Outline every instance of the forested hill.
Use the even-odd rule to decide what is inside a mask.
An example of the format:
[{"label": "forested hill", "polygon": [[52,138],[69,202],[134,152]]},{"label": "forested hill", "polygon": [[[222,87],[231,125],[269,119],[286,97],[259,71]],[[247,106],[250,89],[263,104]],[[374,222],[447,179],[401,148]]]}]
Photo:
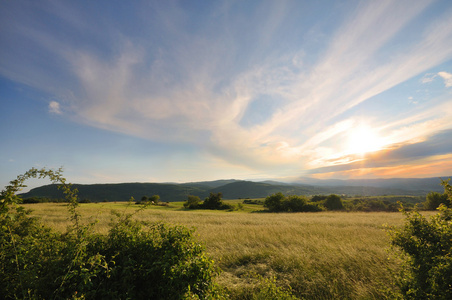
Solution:
[{"label": "forested hill", "polygon": [[[251,198],[261,198],[279,192],[286,194],[306,195],[337,194],[370,196],[385,195],[406,195],[423,196],[432,191],[442,192],[439,178],[435,181],[430,178],[423,180],[416,178],[411,186],[408,179],[404,179],[400,186],[382,187],[377,185],[375,181],[371,182],[374,186],[358,185],[354,182],[347,186],[345,181],[340,185],[333,183],[329,186],[323,185],[291,184],[276,182],[257,182],[237,180],[222,180],[179,184],[173,183],[131,183],[109,184],[74,184],[73,187],[79,190],[79,199],[95,202],[110,201],[127,201],[132,197],[138,200],[145,196],[159,195],[163,202],[185,201],[188,195],[198,196],[202,199],[208,196],[210,192],[221,192],[224,199]],[[31,190],[21,195],[23,198],[36,197],[44,197],[54,199],[61,199],[65,197],[56,185],[45,185]]]}]

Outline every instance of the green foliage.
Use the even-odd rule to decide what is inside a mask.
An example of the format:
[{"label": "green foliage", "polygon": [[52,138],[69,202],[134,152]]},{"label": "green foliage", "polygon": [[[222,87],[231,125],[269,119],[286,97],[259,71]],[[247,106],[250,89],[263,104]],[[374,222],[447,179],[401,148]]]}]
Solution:
[{"label": "green foliage", "polygon": [[184,202],[184,208],[195,209],[202,209],[221,210],[225,210],[229,209],[232,210],[235,208],[231,205],[225,204],[222,200],[222,192],[214,193],[211,192],[209,196],[201,203],[199,197],[190,195],[187,200],[188,201]]},{"label": "green foliage", "polygon": [[[92,224],[81,225],[76,193],[61,175],[61,170],[55,171],[32,169],[13,181],[0,195],[0,293],[3,299],[27,298],[32,299],[159,299],[206,298],[215,296],[216,290],[213,280],[217,273],[214,262],[207,257],[203,245],[194,240],[193,231],[179,226],[169,226],[159,223],[145,224],[132,220],[133,214],[116,214],[116,218],[106,236],[92,233]],[[38,220],[29,216],[29,212],[18,206],[21,199],[16,194],[24,185],[24,181],[32,177],[49,177],[53,183],[58,182],[66,196],[72,224],[65,233],[58,233],[41,225]]]},{"label": "green foliage", "polygon": [[319,202],[324,200],[329,196],[323,195],[315,195],[311,197],[311,202]]},{"label": "green foliage", "polygon": [[340,210],[344,208],[341,198],[338,195],[332,194],[326,198],[324,202],[324,206],[329,210]]},{"label": "green foliage", "polygon": [[374,212],[397,212],[399,209],[399,204],[391,202],[385,200],[363,199],[355,199],[353,200],[347,200],[343,202],[345,209],[349,211],[353,211]]},{"label": "green foliage", "polygon": [[275,299],[282,300],[294,300],[299,299],[293,295],[290,286],[287,290],[277,285],[277,281],[275,277],[268,278],[264,278],[260,275],[256,275],[259,280],[259,283],[255,291],[252,296],[252,300],[271,300]]},{"label": "green foliage", "polygon": [[202,205],[203,208],[210,209],[221,209],[223,206],[224,205],[222,201],[222,193],[213,193],[211,192],[209,196],[204,201]]},{"label": "green foliage", "polygon": [[[400,230],[392,229],[390,232],[393,246],[400,248],[402,250],[404,262],[404,268],[398,278],[398,282],[400,286],[403,296],[407,299],[452,299],[452,209],[442,204],[439,208],[439,213],[433,216],[429,220],[417,211],[409,213],[405,212],[406,218],[406,225]],[[449,201],[452,200],[451,187],[447,181],[442,182],[445,189],[445,193],[448,197]]]},{"label": "green foliage", "polygon": [[22,199],[22,203],[25,204],[42,203],[55,202],[55,201],[46,197],[28,197],[30,198],[26,198]]},{"label": "green foliage", "polygon": [[[141,196],[143,197],[139,200],[135,202],[135,204],[140,205],[146,205],[144,206],[153,205],[167,205],[165,204],[160,202],[160,196],[158,195],[154,195],[150,197],[146,196]],[[133,200],[133,197],[132,198]]]},{"label": "green foliage", "polygon": [[247,204],[262,205],[264,204],[264,201],[260,200],[246,199],[244,201],[243,199],[243,204]]},{"label": "green foliage", "polygon": [[420,203],[425,201],[425,197],[413,196],[387,195],[385,196],[378,196],[366,197],[362,196],[346,197],[342,201],[345,210],[350,211],[377,212],[398,212],[400,207],[401,202],[406,210],[410,210]]},{"label": "green foliage", "polygon": [[313,212],[322,211],[321,207],[314,203],[310,203],[306,197],[304,196],[291,195],[286,197],[283,193],[277,193],[272,195],[271,195],[266,198],[264,203],[264,207],[268,208],[269,211],[276,212]]},{"label": "green foliage", "polygon": [[268,208],[270,211],[277,212],[283,211],[283,202],[285,199],[285,197],[283,193],[279,192],[271,195],[266,198],[264,202],[264,207]]},{"label": "green foliage", "polygon": [[186,208],[190,209],[194,209],[199,208],[201,204],[201,200],[198,196],[190,195],[187,198],[186,202],[184,202],[183,206]]},{"label": "green foliage", "polygon": [[158,195],[154,195],[150,197],[149,200],[150,202],[154,204],[158,204],[160,201],[160,196]]},{"label": "green foliage", "polygon": [[427,195],[426,200],[424,204],[424,208],[428,210],[435,210],[442,204],[446,205],[447,207],[451,207],[451,202],[450,202],[446,193],[442,194],[441,194],[437,192],[431,192]]}]

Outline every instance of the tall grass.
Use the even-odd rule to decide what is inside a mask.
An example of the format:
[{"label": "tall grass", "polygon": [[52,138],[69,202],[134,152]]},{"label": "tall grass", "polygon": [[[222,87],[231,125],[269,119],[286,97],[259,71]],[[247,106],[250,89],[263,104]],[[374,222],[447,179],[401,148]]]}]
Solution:
[{"label": "tall grass", "polygon": [[[256,274],[263,277],[276,277],[276,282],[283,287],[291,287],[296,297],[308,299],[379,299],[390,297],[394,289],[390,268],[396,270],[397,266],[388,253],[389,239],[384,229],[384,224],[399,226],[403,223],[404,218],[401,213],[358,213],[332,212],[310,213],[255,213],[206,211],[202,210],[184,211],[179,204],[172,204],[168,207],[148,209],[136,215],[136,219],[152,222],[161,221],[195,228],[199,239],[205,242],[208,252],[223,271],[218,280],[233,299],[247,299],[251,297],[249,292],[255,283]],[[59,230],[64,230],[68,223],[65,204],[34,204],[25,206],[34,210],[34,215],[41,217],[43,222]],[[82,204],[78,212],[87,219],[95,219],[99,221],[95,228],[100,233],[106,232],[111,209],[127,209],[124,204]]]}]

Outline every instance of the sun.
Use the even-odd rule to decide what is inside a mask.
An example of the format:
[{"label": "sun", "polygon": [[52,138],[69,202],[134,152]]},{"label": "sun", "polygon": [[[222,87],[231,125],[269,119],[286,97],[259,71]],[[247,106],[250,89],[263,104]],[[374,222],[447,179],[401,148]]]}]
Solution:
[{"label": "sun", "polygon": [[380,150],[384,147],[385,143],[383,138],[379,135],[377,131],[371,128],[370,126],[362,124],[356,127],[350,129],[347,133],[348,138],[347,142],[346,151],[350,154],[356,154],[363,155],[370,152],[374,152]]}]

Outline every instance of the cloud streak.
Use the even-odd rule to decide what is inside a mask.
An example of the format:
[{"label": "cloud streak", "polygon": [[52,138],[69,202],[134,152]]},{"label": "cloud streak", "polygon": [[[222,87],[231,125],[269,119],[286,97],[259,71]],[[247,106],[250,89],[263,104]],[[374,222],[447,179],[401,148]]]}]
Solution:
[{"label": "cloud streak", "polygon": [[[215,156],[231,165],[243,166],[253,170],[272,170],[277,167],[294,172],[313,167],[315,172],[336,170],[338,165],[353,169],[359,163],[351,156],[347,156],[339,140],[364,119],[387,139],[386,148],[394,154],[415,145],[420,146],[437,133],[452,128],[450,99],[434,101],[423,111],[411,109],[409,115],[396,114],[394,119],[380,120],[370,112],[351,116],[352,111],[377,96],[443,63],[452,59],[452,9],[447,9],[434,20],[424,21],[422,32],[408,40],[402,39],[412,24],[432,5],[433,1],[385,1],[363,2],[343,16],[342,23],[332,32],[324,31],[325,40],[313,55],[306,40],[287,50],[274,46],[282,41],[287,45],[315,27],[297,30],[292,12],[302,9],[290,1],[271,9],[264,4],[253,7],[250,15],[238,13],[230,2],[226,1],[221,5],[217,5],[195,19],[188,10],[176,4],[151,4],[140,9],[139,27],[145,34],[131,34],[129,28],[113,26],[114,16],[101,21],[94,21],[80,9],[69,4],[46,5],[44,10],[63,22],[63,30],[81,36],[80,32],[88,32],[79,46],[59,33],[42,26],[32,26],[41,22],[29,8],[22,16],[30,16],[30,20],[20,25],[11,15],[2,24],[9,23],[8,28],[2,30],[2,40],[19,46],[10,36],[17,33],[23,42],[38,45],[41,60],[32,55],[26,61],[29,65],[18,63],[18,57],[4,49],[0,69],[2,76],[44,90],[62,101],[49,103],[48,112],[67,115],[75,121],[99,128],[160,142],[193,145],[202,152]],[[450,73],[442,71],[435,74],[443,78],[446,87],[452,86]],[[56,58],[50,65],[40,63],[45,56]],[[365,161],[390,162],[379,157],[367,157]],[[104,40],[108,46],[96,47],[96,39]],[[431,82],[435,78],[426,76],[421,82]],[[287,39],[281,40],[281,33],[287,34]],[[247,23],[246,17],[256,21]]]}]

